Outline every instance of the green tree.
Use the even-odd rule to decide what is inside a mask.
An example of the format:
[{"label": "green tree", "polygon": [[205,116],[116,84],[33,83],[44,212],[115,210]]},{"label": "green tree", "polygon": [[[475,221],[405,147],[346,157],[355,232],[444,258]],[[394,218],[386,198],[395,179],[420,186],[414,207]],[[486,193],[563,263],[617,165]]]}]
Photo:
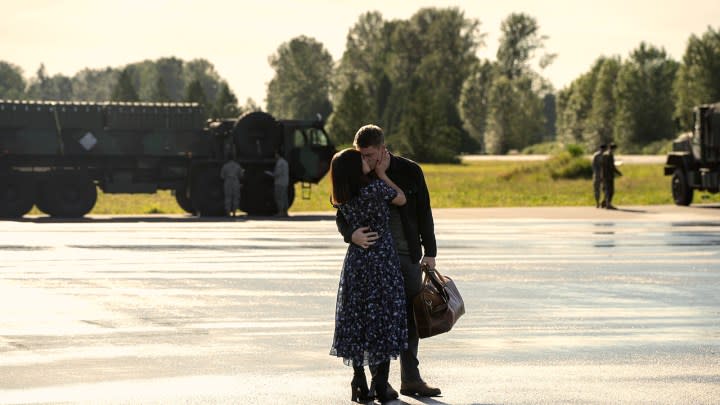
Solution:
[{"label": "green tree", "polygon": [[[391,84],[391,89],[383,121],[395,142],[408,150],[400,151],[418,159],[423,155],[414,143],[422,141],[406,138],[418,135],[419,125],[411,124],[412,117],[418,119],[417,113],[426,109],[415,106],[418,98],[425,99],[429,93],[433,95],[432,103],[426,102],[426,106],[439,110],[429,112],[433,126],[438,129],[428,132],[436,138],[422,140],[436,146],[445,145],[455,148],[454,153],[459,154],[462,146],[471,144],[469,136],[463,127],[458,106],[463,84],[478,62],[476,51],[482,43],[482,36],[479,32],[479,21],[465,17],[463,12],[456,8],[439,9],[435,8],[425,8],[415,13],[410,20],[397,22],[393,25],[390,39],[393,52],[389,54],[386,70]],[[449,159],[443,148],[437,147],[428,151],[438,156],[427,156],[422,159],[436,161]],[[460,137],[459,143],[454,139],[456,135]],[[442,128],[453,128],[452,132]]]},{"label": "green tree", "polygon": [[205,59],[193,59],[183,64],[182,81],[184,83],[188,83],[194,80],[198,80],[202,87],[207,100],[216,100],[222,84],[223,80],[215,69],[214,65]]},{"label": "green tree", "polygon": [[549,92],[542,97],[544,121],[545,121],[543,137],[540,141],[543,142],[548,142],[556,139],[557,106],[556,99],[556,94]]},{"label": "green tree", "polygon": [[212,115],[219,118],[228,118],[240,116],[240,109],[238,106],[238,101],[235,95],[230,89],[227,82],[222,82],[214,107]]},{"label": "green tree", "polygon": [[615,116],[616,101],[614,91],[619,69],[620,71],[621,61],[619,57],[601,59],[596,81],[592,97],[591,107],[587,120],[587,129],[583,134],[583,139],[586,150],[595,150],[600,144],[607,143],[613,140],[613,124]]},{"label": "green tree", "polygon": [[[543,48],[546,37],[539,34],[539,25],[534,18],[522,13],[512,13],[502,22],[500,43],[497,53],[497,73],[493,78],[488,98],[488,116],[487,120],[488,132],[485,141],[486,150],[492,153],[505,153],[511,150],[520,150],[529,145],[543,140],[549,135],[545,132],[553,126],[546,127],[547,118],[554,119],[554,114],[551,108],[547,107],[546,96],[550,95],[551,87],[548,82],[530,68],[530,62],[536,50]],[[545,55],[539,66],[543,68],[552,61],[553,56]]]},{"label": "green tree", "polygon": [[363,125],[374,122],[367,117],[372,116],[370,100],[362,85],[352,80],[345,88],[344,92],[338,101],[335,109],[328,122],[328,131],[336,144],[352,144],[355,132]]},{"label": "green tree", "polygon": [[275,71],[275,75],[268,84],[267,97],[267,108],[269,112],[279,118],[297,119],[313,119],[319,114],[326,118],[332,112],[332,106],[329,99],[329,87],[333,64],[331,55],[320,42],[312,38],[304,36],[299,36],[281,45],[278,49],[269,59],[269,63]]},{"label": "green tree", "polygon": [[487,131],[485,135],[485,150],[491,154],[505,154],[510,149],[509,140],[512,129],[514,105],[514,94],[512,83],[508,77],[501,75],[493,81],[488,97],[488,114]]},{"label": "green tree", "polygon": [[617,112],[614,127],[615,142],[626,152],[640,152],[643,147],[652,142],[665,139],[670,139],[674,136],[675,128],[673,121],[674,100],[672,96],[672,87],[679,64],[668,57],[665,51],[642,42],[631,54],[629,59],[623,64],[618,73],[615,92]]},{"label": "green tree", "polygon": [[162,76],[158,75],[155,81],[155,86],[153,87],[153,91],[150,96],[150,101],[157,102],[168,102],[172,100],[168,92],[167,86]]},{"label": "green tree", "polygon": [[[141,88],[141,96],[150,99],[155,95],[164,96],[161,92],[160,83],[161,79],[163,86],[169,101],[182,101],[185,95],[187,77],[193,78],[185,73],[185,61],[174,57],[167,57],[158,59],[154,61],[145,61],[139,64],[144,71],[143,78],[149,82]],[[155,84],[151,87],[147,85],[153,83]],[[150,90],[148,96],[144,93]],[[149,81],[154,78],[154,82]]]},{"label": "green tree", "polygon": [[448,102],[448,95],[434,92],[428,86],[418,86],[409,99],[406,110],[401,119],[397,133],[392,139],[402,154],[417,161],[426,162],[457,162],[457,151],[462,140],[460,131],[458,128],[447,125],[448,120],[444,115]]},{"label": "green tree", "polygon": [[23,99],[26,83],[23,77],[21,68],[12,64],[6,62],[0,61],[0,99]]},{"label": "green tree", "polygon": [[[368,116],[357,119],[363,122],[372,122],[382,124],[381,120],[389,94],[390,83],[386,71],[386,62],[390,48],[389,35],[392,24],[387,24],[380,13],[375,11],[364,13],[347,33],[345,50],[332,77],[331,98],[336,109],[356,109],[352,106],[341,106],[349,86],[361,86],[351,92],[361,91],[367,96],[363,103],[368,105]],[[345,100],[355,100],[351,98]]]},{"label": "green tree", "polygon": [[605,61],[605,57],[601,57],[594,62],[589,71],[581,75],[572,82],[569,86],[558,93],[557,102],[557,138],[561,143],[568,144],[584,144],[586,136],[585,135],[588,131],[588,120],[592,107],[593,96],[595,92],[598,74]]},{"label": "green tree", "polygon": [[258,111],[263,111],[262,107],[255,100],[251,98],[247,98],[245,103],[241,108],[241,113],[246,113]]},{"label": "green tree", "polygon": [[119,74],[118,70],[108,67],[104,69],[89,69],[87,68],[82,70],[72,77],[72,86],[75,98],[78,100],[93,101],[107,101],[112,99],[112,92],[116,84]]},{"label": "green tree", "polygon": [[[158,101],[164,99],[177,102],[185,100],[187,87],[192,80],[199,80],[207,100],[216,101],[223,80],[216,71],[213,65],[205,59],[195,59],[187,62],[174,57],[168,57],[155,60],[146,60],[128,65],[127,66],[132,72],[133,84],[140,101]],[[118,75],[119,71],[113,68],[113,74]],[[161,80],[164,86],[159,85]]]},{"label": "green tree", "polygon": [[539,140],[544,130],[543,101],[532,88],[532,81],[530,77],[522,77],[511,79],[501,74],[494,81],[489,93],[487,130],[485,140],[485,148],[488,153],[497,154],[504,154],[511,150],[519,150]]},{"label": "green tree", "polygon": [[139,101],[139,98],[133,82],[132,71],[131,67],[127,67],[121,71],[118,77],[117,82],[112,92],[111,101],[117,101],[134,102]]},{"label": "green tree", "polygon": [[36,74],[36,77],[30,81],[26,94],[27,98],[43,100],[66,100],[73,99],[73,94],[72,81],[67,77],[61,74],[57,74],[51,77],[47,75],[44,64],[41,65]]},{"label": "green tree", "polygon": [[700,37],[690,35],[674,85],[675,103],[674,115],[678,118],[683,129],[688,130],[692,128],[692,110],[694,106],[720,101],[720,29],[715,29],[708,27],[707,31]]},{"label": "green tree", "polygon": [[[500,44],[497,53],[497,62],[501,73],[511,80],[521,76],[530,70],[529,63],[536,50],[544,48],[544,43],[548,36],[538,34],[540,28],[535,18],[523,13],[511,13],[501,24],[501,33]],[[543,68],[552,62],[554,55],[546,54],[541,59],[540,64]]]},{"label": "green tree", "polygon": [[207,97],[204,90],[199,78],[193,79],[195,80],[190,81],[186,89],[184,101],[198,103],[202,106],[206,107],[208,106]]},{"label": "green tree", "polygon": [[462,89],[458,107],[459,112],[463,123],[463,127],[474,141],[477,149],[484,147],[484,137],[487,124],[489,101],[489,91],[494,78],[494,67],[492,63],[488,61],[477,64],[473,71],[464,82]]}]

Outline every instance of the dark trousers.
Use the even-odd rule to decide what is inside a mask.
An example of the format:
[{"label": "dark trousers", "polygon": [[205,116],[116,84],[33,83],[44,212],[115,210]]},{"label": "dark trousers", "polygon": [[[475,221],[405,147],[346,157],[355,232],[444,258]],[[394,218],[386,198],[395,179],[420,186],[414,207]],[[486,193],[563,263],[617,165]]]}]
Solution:
[{"label": "dark trousers", "polygon": [[413,262],[409,256],[405,255],[399,255],[400,262],[405,288],[408,330],[408,349],[402,352],[400,357],[401,373],[401,382],[418,382],[422,380],[418,369],[419,363],[417,356],[418,350],[419,339],[413,315],[412,306],[412,300],[420,291],[422,283],[422,273],[419,263]]},{"label": "dark trousers", "polygon": [[604,200],[606,204],[607,207],[611,206],[612,201],[614,193],[614,179],[608,179],[610,180],[605,180],[604,185]]},{"label": "dark trousers", "polygon": [[599,205],[601,196],[601,179],[600,179],[595,176],[593,178],[593,186],[594,196],[596,203],[596,205]]},{"label": "dark trousers", "polygon": [[[420,291],[422,284],[422,273],[419,263],[413,262],[408,255],[399,255],[402,275],[403,276],[406,299],[407,322],[408,332],[408,346],[407,350],[403,351],[400,356],[401,374],[401,382],[418,382],[422,381],[419,371],[419,362],[417,357],[418,351],[419,338],[415,324],[412,309],[412,300]],[[376,374],[377,366],[371,366],[370,369],[373,376]]]}]

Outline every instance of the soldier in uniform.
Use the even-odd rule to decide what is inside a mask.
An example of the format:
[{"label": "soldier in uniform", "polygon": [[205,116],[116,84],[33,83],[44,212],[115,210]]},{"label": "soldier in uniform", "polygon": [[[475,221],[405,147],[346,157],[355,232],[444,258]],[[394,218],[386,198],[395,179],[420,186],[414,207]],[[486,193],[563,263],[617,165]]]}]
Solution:
[{"label": "soldier in uniform", "polygon": [[283,217],[287,217],[289,205],[288,198],[289,174],[289,166],[287,161],[282,157],[278,151],[275,152],[276,163],[273,172],[267,171],[265,173],[274,177],[274,197],[277,209],[278,210],[275,216]]},{"label": "soldier in uniform", "polygon": [[598,149],[592,156],[593,187],[595,202],[596,200],[596,208],[600,208],[601,200],[600,201],[601,193],[602,171],[602,166],[603,154],[607,148],[607,144],[601,144]]},{"label": "soldier in uniform", "polygon": [[244,171],[241,165],[239,164],[229,156],[227,162],[222,166],[220,176],[224,181],[224,195],[225,211],[228,216],[236,216],[236,211],[239,207],[241,187],[240,180],[244,176]]},{"label": "soldier in uniform", "polygon": [[614,193],[614,181],[615,175],[622,176],[622,173],[616,168],[615,164],[613,151],[617,147],[613,142],[608,146],[608,150],[603,155],[602,176],[604,192],[604,207],[608,209],[617,209],[612,204],[612,200]]}]

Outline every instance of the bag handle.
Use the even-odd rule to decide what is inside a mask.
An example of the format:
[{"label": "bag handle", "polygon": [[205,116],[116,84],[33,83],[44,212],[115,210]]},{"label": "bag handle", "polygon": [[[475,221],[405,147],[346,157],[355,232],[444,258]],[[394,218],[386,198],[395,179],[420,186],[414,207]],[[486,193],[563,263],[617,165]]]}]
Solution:
[{"label": "bag handle", "polygon": [[438,291],[446,301],[450,299],[446,288],[446,283],[443,281],[442,276],[436,268],[432,268],[426,263],[421,263],[421,269],[424,273],[426,278],[429,278],[430,280],[435,286]]}]

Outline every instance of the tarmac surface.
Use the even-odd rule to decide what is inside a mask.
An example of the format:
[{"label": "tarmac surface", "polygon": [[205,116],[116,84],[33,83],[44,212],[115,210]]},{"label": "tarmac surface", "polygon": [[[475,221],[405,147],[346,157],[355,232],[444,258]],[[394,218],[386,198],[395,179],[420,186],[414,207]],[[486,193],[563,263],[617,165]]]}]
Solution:
[{"label": "tarmac surface", "polygon": [[[346,246],[336,232],[332,212],[294,213],[290,219],[250,218],[211,220],[179,216],[95,217],[68,222],[39,217],[0,223],[0,404],[72,403],[157,404],[348,404],[352,370],[330,355],[338,277]],[[443,396],[430,399],[402,396],[393,404],[639,404],[718,404],[720,394],[720,204],[687,207],[659,206],[628,207],[615,211],[583,207],[535,208],[435,209],[436,231],[439,246],[438,269],[455,279],[468,311],[451,332],[420,341],[421,372],[427,381],[442,388]],[[399,364],[392,362],[390,381],[399,390]]]}]

